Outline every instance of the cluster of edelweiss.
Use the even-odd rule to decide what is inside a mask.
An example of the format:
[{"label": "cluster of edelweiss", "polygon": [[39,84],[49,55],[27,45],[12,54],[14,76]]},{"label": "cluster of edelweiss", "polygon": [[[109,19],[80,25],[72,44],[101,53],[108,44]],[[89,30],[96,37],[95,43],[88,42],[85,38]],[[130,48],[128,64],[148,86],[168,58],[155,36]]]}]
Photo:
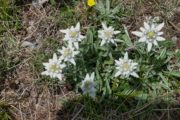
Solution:
[{"label": "cluster of edelweiss", "polygon": [[[53,58],[51,60],[50,58],[48,63],[42,63],[45,67],[46,71],[42,72],[42,75],[47,75],[51,77],[52,78],[59,78],[59,80],[63,80],[64,78],[63,72],[63,68],[66,67],[66,62],[69,62],[76,66],[76,63],[74,59],[80,52],[78,51],[79,47],[79,42],[83,40],[86,37],[81,35],[80,28],[80,23],[76,23],[78,24],[74,28],[72,25],[72,27],[65,30],[59,30],[63,33],[65,33],[64,41],[67,41],[68,45],[66,47],[62,47],[62,49],[58,50],[62,56],[58,57],[54,52]],[[152,48],[153,44],[154,45],[158,46],[158,41],[162,41],[166,40],[160,36],[164,34],[161,31],[162,27],[163,29],[164,23],[158,24],[150,22],[144,22],[144,27],[140,27],[140,31],[133,31],[132,33],[137,36],[140,37],[139,42],[143,42],[147,43],[147,51],[150,52]],[[127,77],[132,76],[137,78],[139,77],[137,73],[136,73],[138,65],[139,64],[128,58],[128,53],[126,52],[123,58],[119,58],[119,60],[115,60],[115,65],[117,72],[115,73],[115,77],[121,76],[123,77]],[[116,43],[117,39],[114,39],[115,35],[121,32],[119,31],[115,31],[113,27],[109,27],[104,23],[102,23],[102,27],[103,29],[98,31],[98,37],[102,40],[100,45],[102,46],[111,43],[115,45],[117,45]],[[87,94],[92,97],[95,98],[96,94],[96,85],[94,81],[95,77],[94,72],[91,74],[86,74],[85,79],[82,81],[81,88],[84,94]]]}]

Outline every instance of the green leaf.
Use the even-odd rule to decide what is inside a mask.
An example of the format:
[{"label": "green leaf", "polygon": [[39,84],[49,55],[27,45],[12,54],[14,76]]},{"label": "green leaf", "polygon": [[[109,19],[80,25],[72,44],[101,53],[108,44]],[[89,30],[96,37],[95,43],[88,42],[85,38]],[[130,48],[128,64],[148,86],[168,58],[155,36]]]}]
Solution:
[{"label": "green leaf", "polygon": [[147,100],[148,96],[148,94],[140,92],[139,93],[138,97],[137,95],[138,99],[144,100]]},{"label": "green leaf", "polygon": [[112,14],[115,14],[119,12],[120,10],[120,6],[118,5],[112,10]]},{"label": "green leaf", "polygon": [[132,43],[128,36],[127,36],[125,33],[122,37],[124,41],[124,43],[128,46],[132,46]]},{"label": "green leaf", "polygon": [[146,100],[147,98],[147,94],[145,94],[141,91],[137,91],[133,90],[133,92],[128,89],[126,89],[121,92],[116,93],[116,95],[126,98],[127,97],[131,98],[132,96],[132,98],[137,97],[139,99],[141,99]]},{"label": "green leaf", "polygon": [[106,86],[108,94],[111,95],[112,92],[109,84],[109,80],[107,78],[106,80]]},{"label": "green leaf", "polygon": [[172,45],[174,45],[172,40],[166,40],[159,43],[161,44],[161,45],[167,48],[170,48],[174,46]]},{"label": "green leaf", "polygon": [[88,28],[87,35],[87,39],[89,43],[93,43],[93,32],[89,29]]},{"label": "green leaf", "polygon": [[99,73],[99,72],[97,67],[95,71],[96,75],[96,79],[98,82],[98,84],[100,88],[99,87],[100,91],[101,91],[103,87],[103,84],[102,79]]},{"label": "green leaf", "polygon": [[106,65],[111,65],[115,62],[112,60],[107,60],[103,63]]},{"label": "green leaf", "polygon": [[112,91],[114,91],[118,88],[119,84],[117,81],[119,80],[117,79],[113,79],[112,82]]},{"label": "green leaf", "polygon": [[125,33],[122,37],[125,41],[126,45],[129,47],[133,46],[133,44],[130,37],[126,26],[124,24],[124,28],[126,35]]},{"label": "green leaf", "polygon": [[178,59],[180,59],[180,50],[177,50],[175,53],[175,57]]},{"label": "green leaf", "polygon": [[95,8],[102,14],[104,14],[106,10],[105,9],[103,2],[100,0],[97,4]]},{"label": "green leaf", "polygon": [[56,3],[56,1],[54,0],[50,0],[50,3],[53,5],[57,4]]},{"label": "green leaf", "polygon": [[109,14],[110,11],[110,0],[106,0],[106,9]]},{"label": "green leaf", "polygon": [[166,72],[166,73],[175,77],[180,77],[180,71],[169,71],[171,72]]},{"label": "green leaf", "polygon": [[169,84],[167,78],[165,78],[165,76],[161,73],[159,73],[159,75],[161,78],[163,82],[162,85],[165,89],[170,90]]},{"label": "green leaf", "polygon": [[160,59],[164,59],[166,56],[166,51],[167,51],[165,47],[161,52],[159,57]]},{"label": "green leaf", "polygon": [[99,46],[98,49],[104,51],[108,50],[107,49],[107,48],[103,46]]}]

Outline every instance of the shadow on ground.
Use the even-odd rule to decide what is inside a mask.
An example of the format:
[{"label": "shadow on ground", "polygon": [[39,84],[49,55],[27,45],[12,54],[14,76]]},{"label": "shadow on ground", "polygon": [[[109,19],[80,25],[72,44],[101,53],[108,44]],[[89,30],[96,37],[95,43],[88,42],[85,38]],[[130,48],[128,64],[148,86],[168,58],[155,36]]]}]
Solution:
[{"label": "shadow on ground", "polygon": [[142,120],[146,119],[151,120],[178,120],[180,117],[180,109],[177,108],[180,107],[180,106],[172,104],[171,105],[167,103],[161,102],[149,102],[141,101],[130,99],[117,99],[115,100],[111,99],[99,100],[95,100],[95,101],[86,97],[80,97],[73,100],[64,103],[64,106],[57,112],[57,116],[56,120],[130,120],[128,119]]}]

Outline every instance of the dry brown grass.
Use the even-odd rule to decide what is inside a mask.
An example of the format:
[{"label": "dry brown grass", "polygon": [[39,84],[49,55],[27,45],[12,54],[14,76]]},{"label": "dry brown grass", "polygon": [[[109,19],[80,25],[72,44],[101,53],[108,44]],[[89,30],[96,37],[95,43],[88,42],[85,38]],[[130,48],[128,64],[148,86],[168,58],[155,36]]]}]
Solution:
[{"label": "dry brown grass", "polygon": [[[12,29],[8,31],[13,38],[17,41],[17,47],[19,51],[16,57],[19,63],[15,65],[8,69],[9,73],[8,73],[5,81],[4,88],[1,92],[1,100],[4,101],[10,105],[11,110],[10,110],[15,120],[50,120],[55,119],[56,115],[56,111],[60,109],[61,105],[60,103],[65,97],[67,100],[70,93],[64,86],[49,87],[48,85],[35,83],[39,78],[39,73],[32,69],[33,60],[35,56],[33,53],[40,50],[44,51],[44,54],[47,54],[50,49],[46,48],[42,50],[43,44],[42,42],[49,37],[57,41],[61,42],[60,40],[61,36],[57,27],[58,17],[59,13],[57,9],[51,6],[47,6],[44,8],[40,7],[35,9],[33,6],[25,6],[21,15],[22,29],[18,31],[15,31]],[[37,45],[35,49],[25,48],[21,46],[21,45],[24,41],[28,41]]]}]

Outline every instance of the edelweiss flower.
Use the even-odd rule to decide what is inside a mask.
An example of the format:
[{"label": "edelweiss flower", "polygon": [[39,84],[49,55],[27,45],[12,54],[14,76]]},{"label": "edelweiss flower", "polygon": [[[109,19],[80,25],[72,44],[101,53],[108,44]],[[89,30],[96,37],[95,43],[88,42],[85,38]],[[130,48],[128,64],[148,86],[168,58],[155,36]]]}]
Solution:
[{"label": "edelweiss flower", "polygon": [[129,77],[130,75],[138,78],[139,77],[137,73],[134,71],[138,68],[137,67],[138,64],[129,59],[128,58],[128,53],[126,52],[124,56],[124,58],[119,58],[119,60],[115,60],[115,62],[117,73],[116,72],[115,77],[118,77],[120,75],[124,77]]},{"label": "edelweiss flower", "polygon": [[57,50],[61,53],[60,60],[68,61],[75,65],[76,65],[76,63],[74,59],[74,58],[78,53],[79,55],[79,51],[75,51],[71,44],[69,44],[68,47],[62,47],[62,49],[61,50]]},{"label": "edelweiss flower", "polygon": [[163,41],[166,39],[160,36],[163,35],[163,34],[164,33],[159,31],[164,27],[164,23],[158,24],[150,23],[152,24],[145,22],[144,23],[144,27],[141,27],[140,30],[142,31],[133,31],[132,33],[137,36],[140,37],[139,42],[146,42],[148,44],[147,49],[148,52],[151,51],[153,44],[157,46],[158,46],[158,42],[156,41]]},{"label": "edelweiss flower", "polygon": [[88,74],[86,74],[86,76],[84,80],[82,82],[81,88],[83,92],[83,94],[87,94],[93,98],[95,98],[96,94],[95,84],[94,79],[94,73],[92,73],[91,76]]},{"label": "edelweiss flower", "polygon": [[85,37],[81,35],[80,28],[80,23],[78,22],[76,26],[77,27],[71,26],[70,30],[69,28],[65,30],[59,30],[63,33],[65,33],[65,37],[64,39],[66,42],[67,40],[69,44],[73,44],[77,50],[79,47],[78,41],[80,41],[85,38]]},{"label": "edelweiss flower", "polygon": [[61,80],[63,79],[62,69],[66,66],[65,65],[64,63],[63,65],[59,59],[57,59],[57,55],[55,54],[54,54],[52,59],[51,60],[50,58],[48,63],[43,63],[43,64],[45,67],[46,71],[45,71],[40,74],[50,76],[52,78],[57,78]]},{"label": "edelweiss flower", "polygon": [[113,39],[114,35],[118,34],[119,33],[121,32],[119,31],[114,31],[114,28],[112,26],[108,27],[107,26],[105,23],[102,23],[103,30],[99,30],[98,33],[99,34],[98,37],[102,39],[101,46],[102,46],[107,43],[111,43],[110,42],[116,45],[115,40],[117,39]]}]

